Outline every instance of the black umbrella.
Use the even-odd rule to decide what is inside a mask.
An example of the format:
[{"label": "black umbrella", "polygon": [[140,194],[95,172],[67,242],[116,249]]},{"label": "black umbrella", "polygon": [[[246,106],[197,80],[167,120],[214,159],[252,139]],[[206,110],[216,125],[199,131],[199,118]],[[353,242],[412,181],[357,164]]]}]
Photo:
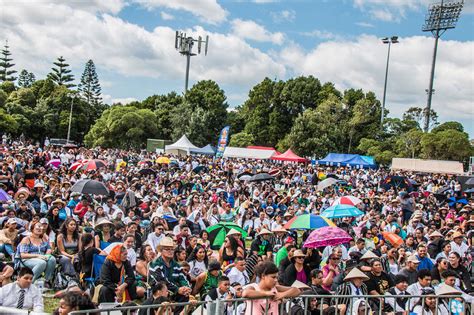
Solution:
[{"label": "black umbrella", "polygon": [[152,175],[156,174],[156,171],[150,168],[144,168],[146,169],[141,169],[138,173],[142,175],[147,175],[154,174]]},{"label": "black umbrella", "polygon": [[207,167],[202,165],[198,165],[200,166],[195,167],[192,171],[197,174],[201,172],[201,171],[205,172],[207,171]]},{"label": "black umbrella", "polygon": [[249,179],[249,182],[256,182],[263,181],[272,180],[275,178],[267,173],[260,173],[253,176]]},{"label": "black umbrella", "polygon": [[442,202],[446,200],[447,198],[446,194],[451,192],[451,188],[448,186],[444,186],[446,187],[442,187],[435,192],[437,193],[434,193],[434,197],[436,198],[438,202]]},{"label": "black umbrella", "polygon": [[89,179],[83,179],[85,180],[80,180],[75,183],[71,188],[71,192],[72,191],[78,192],[82,194],[105,195],[109,195],[109,191],[105,185],[101,182],[95,180]]},{"label": "black umbrella", "polygon": [[239,173],[237,176],[238,180],[239,179],[243,176],[253,176],[253,174],[249,172],[241,172],[243,173]]},{"label": "black umbrella", "polygon": [[413,188],[411,184],[407,178],[403,176],[387,176],[382,182],[380,186],[386,190],[388,190],[393,187],[394,188],[398,190],[406,188],[409,192],[413,190]]},{"label": "black umbrella", "polygon": [[465,185],[474,185],[474,177],[472,177],[468,179],[467,180],[465,183]]}]

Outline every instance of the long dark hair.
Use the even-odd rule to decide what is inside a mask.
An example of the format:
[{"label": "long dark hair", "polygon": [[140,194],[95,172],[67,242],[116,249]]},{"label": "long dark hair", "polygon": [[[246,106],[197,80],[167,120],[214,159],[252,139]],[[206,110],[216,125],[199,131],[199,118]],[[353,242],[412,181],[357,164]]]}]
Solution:
[{"label": "long dark hair", "polygon": [[147,247],[150,247],[151,249],[151,245],[147,244],[146,244],[142,246],[140,250],[139,256],[138,259],[146,262],[146,258],[145,255]]},{"label": "long dark hair", "polygon": [[207,269],[209,260],[207,253],[206,248],[200,244],[197,244],[187,259],[187,262],[190,262],[197,259],[196,258],[197,252],[201,249],[203,249],[205,253],[205,256],[203,261]]},{"label": "long dark hair", "polygon": [[73,239],[75,240],[79,240],[79,226],[76,220],[75,219],[70,217],[71,218],[67,218],[61,226],[60,229],[59,233],[63,235],[64,238],[68,237],[67,236],[67,227],[70,222],[74,221],[76,224],[76,228],[74,232],[73,233]]}]

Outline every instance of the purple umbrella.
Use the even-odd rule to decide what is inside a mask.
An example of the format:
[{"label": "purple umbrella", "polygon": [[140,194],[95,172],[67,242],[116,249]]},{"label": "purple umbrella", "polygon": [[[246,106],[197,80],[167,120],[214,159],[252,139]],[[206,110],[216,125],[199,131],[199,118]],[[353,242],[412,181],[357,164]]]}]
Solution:
[{"label": "purple umbrella", "polygon": [[53,159],[49,161],[46,165],[47,166],[51,166],[55,168],[59,168],[59,167],[61,164],[61,160],[59,159]]},{"label": "purple umbrella", "polygon": [[315,248],[329,246],[333,246],[346,243],[352,240],[352,237],[348,233],[341,229],[337,227],[333,226],[327,226],[315,230],[309,235],[304,244],[303,247],[311,248]]},{"label": "purple umbrella", "polygon": [[7,201],[11,200],[11,196],[6,192],[2,189],[0,189],[0,201]]}]

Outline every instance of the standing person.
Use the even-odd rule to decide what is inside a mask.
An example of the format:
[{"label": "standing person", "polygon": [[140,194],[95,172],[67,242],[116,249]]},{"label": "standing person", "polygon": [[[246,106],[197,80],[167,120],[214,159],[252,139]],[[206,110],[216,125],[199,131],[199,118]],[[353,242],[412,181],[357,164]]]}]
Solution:
[{"label": "standing person", "polygon": [[44,307],[43,304],[43,298],[39,289],[32,285],[33,279],[33,271],[27,267],[22,267],[19,272],[17,280],[0,288],[0,306],[9,307],[20,309],[31,310],[34,312],[43,312]]},{"label": "standing person", "polygon": [[73,262],[81,247],[80,240],[81,236],[79,232],[78,226],[74,218],[67,218],[61,227],[57,237],[57,241],[58,249],[60,254],[59,263],[62,268],[62,272],[67,275],[73,277],[77,274],[73,266]]},{"label": "standing person", "polygon": [[43,238],[43,228],[42,224],[38,222],[33,227],[31,235],[23,238],[17,249],[15,260],[15,264],[18,266],[23,266],[31,268],[34,274],[33,281],[34,282],[40,277],[43,272],[45,273],[45,279],[48,286],[52,280],[56,264],[56,259],[51,255],[52,251],[49,242]]},{"label": "standing person", "polygon": [[286,298],[292,298],[300,295],[299,289],[285,286],[278,285],[277,279],[278,275],[278,269],[274,263],[270,261],[265,261],[258,265],[256,271],[257,275],[260,279],[260,283],[252,283],[247,286],[243,292],[242,297],[245,298],[257,299],[258,300],[247,301],[246,310],[245,315],[257,314],[262,314],[275,315],[279,314],[279,303]]}]

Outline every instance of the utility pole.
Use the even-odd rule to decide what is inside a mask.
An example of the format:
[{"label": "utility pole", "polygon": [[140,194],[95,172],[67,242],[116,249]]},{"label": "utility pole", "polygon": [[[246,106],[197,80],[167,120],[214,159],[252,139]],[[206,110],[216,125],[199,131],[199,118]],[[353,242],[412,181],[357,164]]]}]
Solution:
[{"label": "utility pole", "polygon": [[390,58],[391,44],[394,44],[399,42],[398,40],[398,36],[393,36],[390,38],[386,37],[382,39],[383,44],[388,44],[388,51],[386,65],[385,79],[383,97],[382,105],[381,118],[381,128],[383,131],[383,125],[385,109],[386,96],[387,84],[388,75],[389,63]]},{"label": "utility pole", "polygon": [[[186,56],[186,60],[187,60],[186,64],[185,87],[185,93],[187,92],[188,88],[189,77],[189,73],[191,57],[201,53],[202,44],[204,44],[204,54],[207,55],[208,48],[209,36],[208,35],[204,41],[200,35],[197,40],[191,37],[192,36],[187,37],[186,34],[179,31],[176,31],[175,43],[175,47],[178,52],[182,55]],[[194,43],[198,43],[198,50],[197,54],[192,52],[192,50]]]},{"label": "utility pole", "polygon": [[70,109],[69,122],[68,126],[67,139],[66,143],[67,145],[70,141],[71,126],[72,122],[72,116],[74,101],[74,99],[79,97],[77,94],[73,93],[69,93],[68,96],[71,97],[71,104]]},{"label": "utility pole", "polygon": [[425,111],[424,132],[429,132],[429,126],[433,91],[435,69],[438,45],[439,38],[446,30],[455,28],[463,7],[464,0],[444,3],[444,0],[441,0],[441,3],[430,5],[428,12],[425,19],[425,23],[422,28],[422,31],[427,32],[431,32],[435,38],[430,77],[427,100],[427,104]]}]

